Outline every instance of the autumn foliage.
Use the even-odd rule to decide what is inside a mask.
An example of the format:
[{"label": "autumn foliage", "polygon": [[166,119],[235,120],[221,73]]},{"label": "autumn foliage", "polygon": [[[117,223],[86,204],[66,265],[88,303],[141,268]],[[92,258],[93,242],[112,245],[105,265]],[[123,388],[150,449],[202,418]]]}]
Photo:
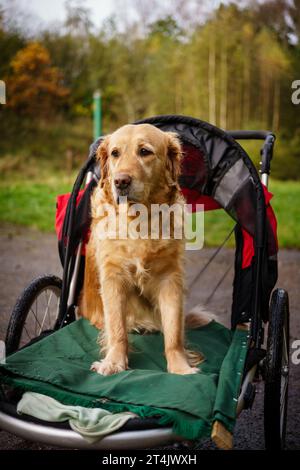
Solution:
[{"label": "autumn foliage", "polygon": [[[102,102],[102,129],[105,134],[124,124],[155,114],[182,114],[197,117],[224,129],[270,129],[277,134],[276,155],[273,165],[273,175],[282,178],[295,178],[300,176],[300,107],[292,102],[292,84],[300,78],[300,0],[232,0],[225,2],[182,0],[122,0],[112,16],[99,26],[84,2],[66,2],[66,21],[50,24],[37,31],[29,21],[30,36],[25,30],[26,14],[24,10],[24,21],[16,9],[17,2],[7,2],[5,7],[0,6],[0,79],[6,82],[7,104],[0,107],[1,137],[0,154],[15,154],[19,152],[17,136],[22,135],[22,150],[27,149],[28,155],[44,155],[53,160],[53,147],[57,156],[69,154],[70,148],[75,153],[84,155],[93,137],[93,95],[95,90],[101,90]],[[256,155],[255,144],[247,150]]]},{"label": "autumn foliage", "polygon": [[46,117],[55,113],[67,100],[69,93],[68,89],[64,86],[62,72],[56,67],[52,66],[49,53],[46,48],[37,42],[33,42],[28,44],[25,48],[19,50],[11,62],[11,73],[7,79],[7,103],[10,108],[19,113],[35,117]]}]

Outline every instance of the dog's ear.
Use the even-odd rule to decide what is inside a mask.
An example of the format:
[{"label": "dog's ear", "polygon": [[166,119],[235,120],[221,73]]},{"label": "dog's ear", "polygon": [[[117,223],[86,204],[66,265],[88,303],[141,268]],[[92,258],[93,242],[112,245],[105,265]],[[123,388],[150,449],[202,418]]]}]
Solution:
[{"label": "dog's ear", "polygon": [[100,165],[100,172],[101,170],[100,177],[100,187],[103,187],[105,179],[107,178],[109,173],[108,162],[108,152],[109,136],[106,136],[99,146],[97,150],[96,155],[98,161]]},{"label": "dog's ear", "polygon": [[169,172],[173,183],[178,183],[178,178],[181,172],[182,149],[179,139],[176,133],[170,132],[166,132],[168,141],[167,148],[167,169]]}]

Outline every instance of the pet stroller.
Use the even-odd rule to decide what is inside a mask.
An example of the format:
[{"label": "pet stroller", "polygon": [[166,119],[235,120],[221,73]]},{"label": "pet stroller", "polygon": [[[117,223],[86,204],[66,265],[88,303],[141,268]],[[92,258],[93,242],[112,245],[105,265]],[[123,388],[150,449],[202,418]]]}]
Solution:
[{"label": "pet stroller", "polygon": [[[180,185],[186,200],[194,206],[198,203],[204,204],[205,210],[224,209],[236,223],[234,230],[236,244],[230,330],[214,322],[197,330],[190,339],[194,344],[199,340],[206,358],[202,373],[191,376],[177,376],[165,373],[165,364],[145,366],[139,362],[141,355],[133,353],[129,358],[130,374],[125,371],[110,378],[100,376],[88,370],[96,347],[96,332],[84,319],[76,320],[76,308],[84,274],[84,247],[88,235],[90,220],[90,196],[101,175],[95,154],[101,138],[91,145],[88,159],[79,173],[71,194],[58,197],[56,228],[59,235],[59,253],[63,268],[63,279],[50,275],[40,277],[32,282],[21,295],[12,313],[6,337],[7,359],[0,364],[1,397],[0,408],[0,428],[27,439],[52,445],[73,448],[132,449],[162,446],[178,440],[211,436],[218,447],[226,449],[233,447],[232,434],[235,421],[242,410],[251,407],[255,396],[255,381],[264,380],[264,419],[265,445],[267,449],[284,448],[287,412],[289,361],[289,316],[288,293],[282,289],[273,290],[277,279],[277,256],[276,219],[269,202],[271,196],[267,189],[275,137],[271,132],[257,131],[239,131],[225,132],[205,122],[185,116],[168,115],[149,118],[136,123],[149,123],[163,130],[176,132],[182,142],[184,155]],[[70,428],[68,422],[59,423],[47,422],[15,411],[22,392],[27,390],[45,393],[66,403],[92,407],[102,406],[113,412],[127,410],[134,411],[136,415],[117,431],[92,444]],[[256,169],[249,157],[237,141],[243,139],[262,140],[260,178]],[[131,335],[131,342],[146,355],[147,349],[163,351],[161,334],[151,335]],[[172,398],[173,388],[182,398],[182,405]],[[161,391],[168,387],[167,399]],[[85,364],[81,363],[87,355],[90,362]],[[267,336],[264,332],[264,324],[268,324]],[[85,373],[84,386],[79,386]],[[122,377],[117,383],[107,382]],[[199,386],[192,381],[203,380]],[[91,381],[98,381],[95,388]],[[210,363],[210,357],[218,363]],[[46,305],[41,300],[46,296]]]}]

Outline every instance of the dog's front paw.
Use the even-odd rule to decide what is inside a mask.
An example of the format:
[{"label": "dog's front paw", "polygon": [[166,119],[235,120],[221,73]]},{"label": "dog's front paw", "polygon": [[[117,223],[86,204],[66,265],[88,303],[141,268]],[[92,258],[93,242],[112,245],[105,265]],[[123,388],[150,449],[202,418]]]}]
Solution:
[{"label": "dog's front paw", "polygon": [[99,374],[106,376],[112,375],[123,371],[127,368],[125,364],[115,363],[105,360],[101,360],[103,361],[97,361],[92,364],[90,369],[93,371],[97,372]]}]

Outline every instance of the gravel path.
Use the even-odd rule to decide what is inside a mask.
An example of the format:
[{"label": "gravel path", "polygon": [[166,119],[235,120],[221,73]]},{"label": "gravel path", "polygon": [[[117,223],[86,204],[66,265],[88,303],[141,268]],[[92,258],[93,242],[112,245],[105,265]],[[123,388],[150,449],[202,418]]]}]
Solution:
[{"label": "gravel path", "polygon": [[[34,277],[44,273],[52,273],[61,276],[61,268],[59,260],[55,235],[51,234],[45,234],[32,230],[5,226],[0,229],[0,339],[4,339],[11,310],[18,296],[27,285]],[[201,289],[193,289],[187,304],[187,308],[197,303],[203,303],[210,295],[212,288],[222,276],[227,266],[232,266],[226,277],[209,304],[210,311],[216,313],[219,321],[228,325],[232,291],[233,264],[234,254],[233,250],[224,249],[201,279]],[[300,251],[282,250],[279,256],[279,279],[277,285],[288,290],[290,298],[291,324],[291,345],[295,339],[300,339],[300,291],[299,287],[300,275]],[[259,383],[257,389],[257,396],[252,410],[243,412],[237,422],[234,435],[235,449],[264,449],[263,424],[263,385]],[[292,365],[290,379],[288,420],[287,433],[287,449],[300,449],[300,366]],[[0,449],[50,449],[44,445],[34,444],[4,432],[0,432]],[[199,252],[189,252],[189,259],[187,265],[187,284],[188,286],[202,265],[208,260],[213,250],[206,250]],[[198,449],[210,449],[214,446],[208,440],[198,445]]]}]

